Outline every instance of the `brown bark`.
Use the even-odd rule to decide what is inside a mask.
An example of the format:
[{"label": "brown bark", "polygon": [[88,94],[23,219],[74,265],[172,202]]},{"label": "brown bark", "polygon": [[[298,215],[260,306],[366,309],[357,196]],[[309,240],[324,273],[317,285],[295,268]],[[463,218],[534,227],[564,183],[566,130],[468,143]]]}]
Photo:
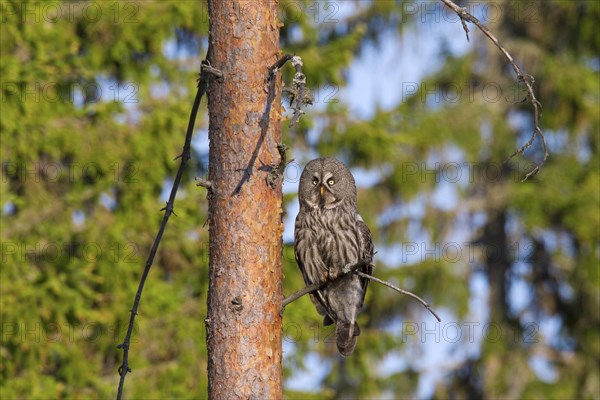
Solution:
[{"label": "brown bark", "polygon": [[273,189],[266,184],[266,166],[279,163],[277,145],[280,141],[280,110],[279,83],[271,96],[265,90],[265,78],[268,68],[277,58],[279,51],[278,5],[276,1],[209,1],[210,32],[209,37],[209,59],[212,66],[223,71],[223,81],[211,83],[208,91],[210,126],[209,178],[212,183],[209,198],[210,261],[207,328],[209,397],[213,399],[250,398],[281,399],[281,324],[282,278],[281,265],[282,209],[281,184]]}]

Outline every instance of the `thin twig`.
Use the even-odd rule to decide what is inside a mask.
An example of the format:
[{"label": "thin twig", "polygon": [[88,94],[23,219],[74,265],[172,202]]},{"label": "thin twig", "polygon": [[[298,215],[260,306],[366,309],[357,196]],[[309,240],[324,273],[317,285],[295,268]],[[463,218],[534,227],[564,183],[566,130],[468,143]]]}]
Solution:
[{"label": "thin twig", "polygon": [[341,275],[336,278],[336,279],[312,284],[296,292],[291,295],[286,297],[282,302],[282,307],[285,308],[289,304],[295,301],[305,295],[316,291],[322,288],[329,283],[334,282],[342,278],[348,273],[355,271],[368,265],[368,261],[362,260],[357,263],[351,266],[344,268]]},{"label": "thin twig", "polygon": [[390,283],[360,271],[355,271],[354,273],[360,276],[374,281],[384,285],[398,292],[409,296],[417,300],[430,311],[439,322],[441,322],[441,319],[431,307],[430,305],[418,296],[408,291],[401,289]]},{"label": "thin twig", "polygon": [[[142,276],[139,283],[132,309],[130,311],[130,319],[127,332],[124,341],[116,347],[123,350],[123,361],[119,369],[120,378],[118,388],[117,399],[121,400],[126,374],[132,371],[128,364],[128,360],[131,337],[133,331],[134,323],[144,286],[169,218],[174,212],[174,203],[176,194],[185,169],[185,165],[190,158],[191,141],[195,122],[200,103],[207,87],[207,74],[216,75],[213,71],[205,71],[205,67],[210,65],[206,59],[203,63],[203,67],[198,84],[198,89],[191,112],[182,153],[175,159],[182,159],[175,178],[167,204],[163,209],[165,211],[162,222],[149,254]],[[222,79],[222,72],[220,76]]]},{"label": "thin twig", "polygon": [[519,82],[523,82],[527,90],[527,97],[530,101],[533,107],[534,113],[534,129],[529,141],[519,148],[512,154],[508,157],[507,162],[517,155],[522,153],[532,145],[536,136],[540,136],[544,152],[543,160],[525,176],[522,181],[526,180],[530,177],[536,175],[549,156],[545,137],[540,127],[539,121],[542,111],[541,103],[537,99],[534,93],[532,85],[535,79],[531,75],[524,73],[516,63],[511,55],[494,35],[475,17],[464,8],[460,7],[451,0],[440,0],[447,6],[457,13],[460,18],[468,38],[468,29],[464,21],[468,21],[476,25],[495,45],[502,53],[511,65],[517,76]]},{"label": "thin twig", "polygon": [[462,26],[465,32],[467,41],[470,42],[469,35],[470,30],[468,28],[465,19],[461,18],[461,20]]}]

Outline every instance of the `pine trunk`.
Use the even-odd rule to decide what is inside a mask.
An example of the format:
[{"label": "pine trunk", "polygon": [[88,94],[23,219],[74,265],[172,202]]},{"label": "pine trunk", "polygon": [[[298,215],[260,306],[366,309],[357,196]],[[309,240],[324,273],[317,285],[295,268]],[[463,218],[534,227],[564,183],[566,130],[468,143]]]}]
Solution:
[{"label": "pine trunk", "polygon": [[[209,177],[212,184],[209,200],[210,261],[207,328],[208,366],[208,392],[211,399],[251,398],[274,399],[282,397],[281,344],[281,325],[282,273],[281,268],[282,196],[280,183],[274,189],[266,184],[267,167],[280,161],[277,146],[280,141],[280,96],[265,92],[265,78],[268,67],[276,61],[279,51],[278,5],[276,1],[218,1],[209,1],[210,32],[209,37],[209,58],[211,65],[223,72],[223,81],[211,83],[208,90],[210,154]],[[278,81],[274,94],[280,90]]]}]

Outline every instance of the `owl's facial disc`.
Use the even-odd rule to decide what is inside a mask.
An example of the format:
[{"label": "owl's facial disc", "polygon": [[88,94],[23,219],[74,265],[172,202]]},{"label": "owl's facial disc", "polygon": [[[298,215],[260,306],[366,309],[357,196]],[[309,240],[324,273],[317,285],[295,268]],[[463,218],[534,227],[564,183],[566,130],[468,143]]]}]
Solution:
[{"label": "owl's facial disc", "polygon": [[336,182],[331,172],[315,172],[310,182],[311,182],[312,189],[309,195],[305,200],[308,205],[313,208],[330,209],[337,207],[342,200],[337,198],[334,186]]},{"label": "owl's facial disc", "polygon": [[331,173],[325,173],[322,180],[320,181],[319,188],[320,200],[319,204],[321,208],[325,208],[328,209],[336,207],[341,200],[338,200],[334,193],[335,180]]}]

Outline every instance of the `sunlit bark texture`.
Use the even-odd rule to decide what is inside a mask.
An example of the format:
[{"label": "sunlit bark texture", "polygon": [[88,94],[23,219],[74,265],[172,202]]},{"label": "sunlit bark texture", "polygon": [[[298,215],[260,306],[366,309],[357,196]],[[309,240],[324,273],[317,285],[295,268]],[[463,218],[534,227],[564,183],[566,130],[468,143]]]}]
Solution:
[{"label": "sunlit bark texture", "polygon": [[277,146],[280,140],[280,97],[275,95],[280,85],[269,95],[264,85],[268,67],[276,61],[279,49],[278,4],[274,1],[217,1],[209,2],[210,33],[209,38],[209,58],[211,65],[223,72],[223,81],[212,81],[208,90],[210,154],[209,176],[212,186],[209,197],[210,269],[207,327],[209,397],[213,399],[248,398],[274,399],[281,398],[281,301],[282,297],[281,248],[282,229],[281,184],[271,189],[265,180],[271,165],[279,162]]}]

